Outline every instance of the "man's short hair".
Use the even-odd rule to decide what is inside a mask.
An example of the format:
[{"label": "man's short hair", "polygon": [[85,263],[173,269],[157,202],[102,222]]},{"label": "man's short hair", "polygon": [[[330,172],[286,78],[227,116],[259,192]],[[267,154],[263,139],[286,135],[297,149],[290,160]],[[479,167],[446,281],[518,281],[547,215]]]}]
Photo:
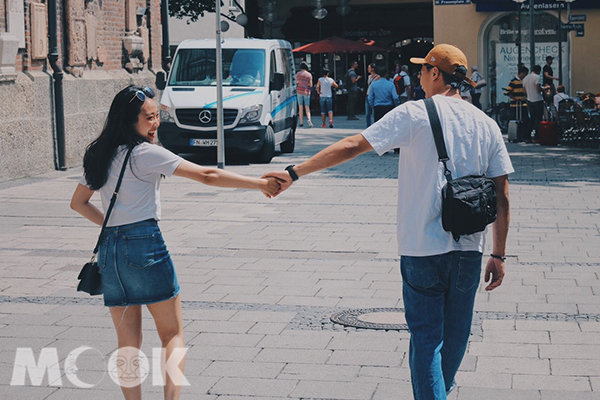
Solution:
[{"label": "man's short hair", "polygon": [[304,70],[308,70],[309,68],[307,62],[303,61],[300,64],[300,68]]},{"label": "man's short hair", "polygon": [[557,92],[562,93],[566,92],[565,91],[565,86],[563,85],[561,85],[557,87]]},{"label": "man's short hair", "polygon": [[529,69],[525,66],[523,65],[519,67],[518,72],[519,76],[521,74],[527,74],[529,73]]},{"label": "man's short hair", "polygon": [[377,73],[380,77],[384,78],[388,76],[388,71],[386,67],[380,67],[377,69]]},{"label": "man's short hair", "polygon": [[322,71],[322,75],[325,76],[329,74],[330,72],[331,71],[327,68],[323,68]]},{"label": "man's short hair", "polygon": [[532,72],[537,73],[535,74],[540,74],[542,69],[540,65],[536,65],[532,68]]}]

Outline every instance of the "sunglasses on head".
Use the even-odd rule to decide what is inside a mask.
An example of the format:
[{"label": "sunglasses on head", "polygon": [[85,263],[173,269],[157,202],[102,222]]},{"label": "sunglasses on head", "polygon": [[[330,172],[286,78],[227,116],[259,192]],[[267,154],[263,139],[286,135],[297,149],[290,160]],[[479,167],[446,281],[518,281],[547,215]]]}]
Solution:
[{"label": "sunglasses on head", "polygon": [[129,102],[130,103],[136,98],[142,102],[144,102],[148,97],[152,98],[156,95],[155,94],[151,88],[146,86],[142,89],[144,90],[137,90],[134,95]]}]

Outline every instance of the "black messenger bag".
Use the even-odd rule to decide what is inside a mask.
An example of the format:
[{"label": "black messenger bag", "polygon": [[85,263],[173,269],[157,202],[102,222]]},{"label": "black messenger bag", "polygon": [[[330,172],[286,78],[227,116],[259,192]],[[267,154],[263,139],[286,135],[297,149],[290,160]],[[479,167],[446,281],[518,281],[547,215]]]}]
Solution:
[{"label": "black messenger bag", "polygon": [[471,175],[453,179],[451,173],[447,167],[447,161],[449,161],[438,114],[433,100],[429,97],[425,102],[438,154],[439,161],[443,164],[444,172],[447,182],[442,189],[442,224],[445,231],[451,232],[455,241],[459,241],[461,235],[467,235],[483,231],[487,225],[495,221],[497,216],[497,208],[496,187],[493,180],[483,175]]}]

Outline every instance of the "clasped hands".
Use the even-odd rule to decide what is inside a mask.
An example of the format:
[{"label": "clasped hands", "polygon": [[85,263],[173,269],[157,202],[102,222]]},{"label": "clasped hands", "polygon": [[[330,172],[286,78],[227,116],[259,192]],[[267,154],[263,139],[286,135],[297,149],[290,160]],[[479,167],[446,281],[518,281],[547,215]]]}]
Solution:
[{"label": "clasped hands", "polygon": [[268,180],[267,187],[262,190],[263,194],[268,198],[276,197],[282,192],[291,186],[293,182],[291,177],[287,171],[275,171],[265,174],[260,178]]}]

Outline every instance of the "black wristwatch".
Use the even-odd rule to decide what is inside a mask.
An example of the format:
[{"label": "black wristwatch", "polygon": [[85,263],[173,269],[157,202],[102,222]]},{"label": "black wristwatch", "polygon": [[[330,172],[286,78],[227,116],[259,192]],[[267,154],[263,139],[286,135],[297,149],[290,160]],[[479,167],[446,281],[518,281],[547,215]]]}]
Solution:
[{"label": "black wristwatch", "polygon": [[290,165],[285,168],[285,169],[289,174],[292,179],[292,181],[296,181],[300,178],[299,177],[293,168],[296,165]]},{"label": "black wristwatch", "polygon": [[490,257],[498,259],[503,261],[503,263],[506,259],[506,257],[502,256],[496,255],[492,253],[491,255],[490,253]]}]

